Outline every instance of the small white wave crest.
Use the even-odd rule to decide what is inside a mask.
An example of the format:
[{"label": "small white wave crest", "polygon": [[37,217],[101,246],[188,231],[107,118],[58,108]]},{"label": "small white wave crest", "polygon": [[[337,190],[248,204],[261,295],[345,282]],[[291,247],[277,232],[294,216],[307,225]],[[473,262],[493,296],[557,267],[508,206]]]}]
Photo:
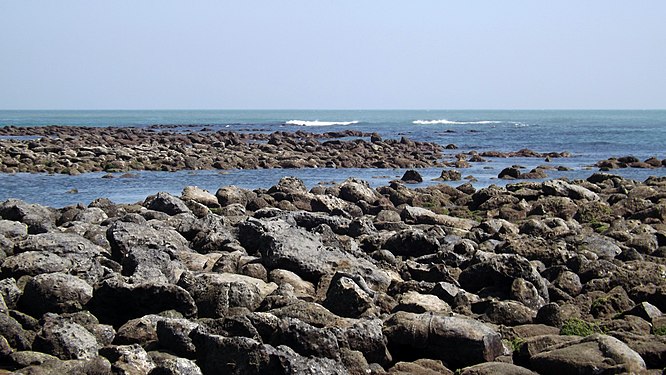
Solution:
[{"label": "small white wave crest", "polygon": [[290,120],[285,123],[286,125],[307,126],[330,126],[341,125],[343,126],[356,124],[360,121],[322,121],[316,120],[312,121],[304,120]]},{"label": "small white wave crest", "polygon": [[411,123],[418,125],[428,125],[441,124],[454,125],[477,124],[495,124],[502,123],[502,121],[492,121],[488,120],[476,121],[453,121],[445,119],[440,119],[436,120],[416,120]]}]

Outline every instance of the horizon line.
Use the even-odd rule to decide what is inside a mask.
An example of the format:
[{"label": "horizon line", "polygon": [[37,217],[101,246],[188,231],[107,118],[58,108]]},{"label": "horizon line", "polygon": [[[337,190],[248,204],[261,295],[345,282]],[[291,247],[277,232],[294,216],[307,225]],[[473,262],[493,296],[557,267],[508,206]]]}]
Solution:
[{"label": "horizon line", "polygon": [[0,108],[0,111],[129,111],[231,111],[664,111],[666,108],[87,108],[83,109],[69,108]]}]

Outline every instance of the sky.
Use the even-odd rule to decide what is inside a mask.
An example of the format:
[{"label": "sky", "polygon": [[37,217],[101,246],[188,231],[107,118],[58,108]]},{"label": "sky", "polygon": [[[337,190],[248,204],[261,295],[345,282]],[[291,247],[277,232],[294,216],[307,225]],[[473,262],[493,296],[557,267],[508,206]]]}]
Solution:
[{"label": "sky", "polygon": [[0,0],[0,109],[666,109],[666,0],[619,1],[613,0],[507,1],[381,0],[255,0],[235,1],[213,0],[181,1],[169,0]]}]

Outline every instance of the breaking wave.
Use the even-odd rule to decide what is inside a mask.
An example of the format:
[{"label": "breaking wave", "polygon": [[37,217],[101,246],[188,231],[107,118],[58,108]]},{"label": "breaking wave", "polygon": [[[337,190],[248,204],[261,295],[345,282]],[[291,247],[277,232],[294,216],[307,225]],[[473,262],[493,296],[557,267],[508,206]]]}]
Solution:
[{"label": "breaking wave", "polygon": [[360,121],[322,121],[316,120],[312,121],[302,120],[290,120],[285,123],[286,125],[307,126],[328,126],[343,125],[343,126],[356,124]]},{"label": "breaking wave", "polygon": [[487,120],[479,121],[453,121],[445,119],[441,119],[437,120],[416,120],[412,122],[413,124],[422,125],[446,124],[451,125],[479,124],[493,124],[502,123],[502,121],[491,121]]}]

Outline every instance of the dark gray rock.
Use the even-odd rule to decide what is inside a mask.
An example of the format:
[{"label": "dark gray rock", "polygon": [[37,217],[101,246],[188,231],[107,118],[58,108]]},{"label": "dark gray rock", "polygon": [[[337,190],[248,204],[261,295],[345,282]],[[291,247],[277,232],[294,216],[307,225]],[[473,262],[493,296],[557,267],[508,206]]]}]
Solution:
[{"label": "dark gray rock", "polygon": [[419,183],[423,182],[423,179],[419,172],[415,170],[407,170],[403,175],[400,180],[409,183]]},{"label": "dark gray rock", "polygon": [[197,312],[197,307],[193,298],[188,292],[179,286],[168,284],[147,282],[135,285],[125,283],[121,280],[115,279],[104,280],[94,291],[93,297],[89,303],[90,310],[98,317],[101,322],[118,326],[132,319],[169,310],[174,310],[189,318],[195,316]]},{"label": "dark gray rock", "polygon": [[171,194],[164,192],[159,192],[154,196],[148,197],[144,202],[144,206],[149,209],[165,213],[169,215],[173,215],[190,212],[190,211],[186,204],[180,199],[171,195]]},{"label": "dark gray rock", "polygon": [[273,283],[267,283],[262,280],[247,276],[228,273],[184,273],[179,281],[178,285],[188,291],[195,301],[198,308],[199,316],[216,318],[223,317],[231,310],[242,308],[252,311],[258,308],[265,297],[277,289],[277,285]]},{"label": "dark gray rock", "polygon": [[433,254],[437,252],[440,246],[439,241],[435,238],[426,234],[424,231],[417,229],[406,229],[395,234],[387,239],[383,247],[396,255],[399,255],[417,257],[422,255]]},{"label": "dark gray rock", "polygon": [[15,199],[10,199],[0,204],[0,217],[7,220],[22,222],[28,226],[28,232],[33,234],[40,233],[44,233],[54,228],[58,215],[57,211],[41,205],[33,204],[29,204],[23,201]]},{"label": "dark gray rock", "polygon": [[25,224],[20,222],[7,220],[0,220],[0,235],[12,240],[20,240],[25,238],[28,234],[28,226]]},{"label": "dark gray rock", "polygon": [[222,373],[235,374],[255,374],[276,373],[299,374],[349,374],[341,363],[331,359],[323,358],[310,358],[302,356],[286,346],[275,347],[261,343],[253,339],[244,337],[227,337],[208,334],[197,329],[193,333],[193,340],[197,348],[198,363],[204,374]]},{"label": "dark gray rock", "polygon": [[413,356],[420,358],[425,357],[442,360],[449,366],[456,368],[491,361],[504,352],[500,335],[488,326],[478,321],[462,318],[428,313],[424,314],[418,314],[403,312],[398,312],[385,321],[384,328],[384,333],[388,340],[388,346],[395,359]]},{"label": "dark gray rock", "polygon": [[148,375],[202,375],[202,372],[195,362],[189,359],[179,357],[163,352],[148,352],[149,355],[155,366]]},{"label": "dark gray rock", "polygon": [[337,269],[353,274],[361,274],[373,289],[385,290],[390,283],[390,277],[387,272],[383,271],[367,260],[360,258],[336,248],[325,247],[320,236],[290,224],[280,219],[259,220],[249,219],[248,221],[241,223],[239,238],[243,246],[250,251],[259,251],[262,256],[262,263],[270,270],[277,268],[285,269],[294,272],[307,281],[316,282],[325,274],[333,274]]},{"label": "dark gray rock", "polygon": [[189,334],[200,325],[185,319],[168,319],[166,318],[158,321],[157,320],[156,331],[160,346],[179,356],[187,358],[195,358],[195,353],[196,349],[190,337]]},{"label": "dark gray rock", "polygon": [[512,254],[497,254],[478,251],[473,259],[472,264],[461,273],[459,279],[461,287],[470,292],[477,292],[484,288],[489,287],[499,288],[509,294],[512,285],[515,279],[521,278],[533,284],[545,302],[549,302],[549,296],[546,281],[528,260],[518,255]]},{"label": "dark gray rock", "polygon": [[19,301],[19,305],[22,310],[36,317],[40,317],[47,312],[62,313],[78,311],[82,310],[87,303],[92,297],[94,288],[84,281],[74,276],[62,273],[47,273],[38,275],[29,280],[25,287],[24,292]]},{"label": "dark gray rock", "polygon": [[28,350],[31,348],[34,337],[34,332],[24,330],[21,324],[13,318],[3,313],[4,314],[0,314],[0,336],[4,337],[10,347],[16,350]]},{"label": "dark gray rock", "polygon": [[357,318],[364,314],[365,312],[374,307],[373,302],[374,292],[370,290],[360,276],[353,276],[338,272],[334,276],[329,285],[323,305],[332,312],[342,317]]},{"label": "dark gray rock", "polygon": [[74,359],[91,359],[96,357],[100,347],[94,335],[80,325],[71,322],[53,319],[48,319],[38,333],[33,344],[34,349],[45,353],[53,355],[63,360]]},{"label": "dark gray rock", "polygon": [[128,345],[108,346],[101,349],[100,354],[108,359],[112,364],[112,372],[115,374],[149,374],[156,366],[152,359],[142,347],[136,344]]},{"label": "dark gray rock", "polygon": [[155,228],[149,225],[121,221],[117,221],[107,229],[107,236],[112,247],[114,258],[120,260],[127,255],[133,250],[144,250],[148,251],[152,249],[165,251],[165,252],[178,250],[187,251],[188,241],[181,235],[172,229],[163,227]]}]

